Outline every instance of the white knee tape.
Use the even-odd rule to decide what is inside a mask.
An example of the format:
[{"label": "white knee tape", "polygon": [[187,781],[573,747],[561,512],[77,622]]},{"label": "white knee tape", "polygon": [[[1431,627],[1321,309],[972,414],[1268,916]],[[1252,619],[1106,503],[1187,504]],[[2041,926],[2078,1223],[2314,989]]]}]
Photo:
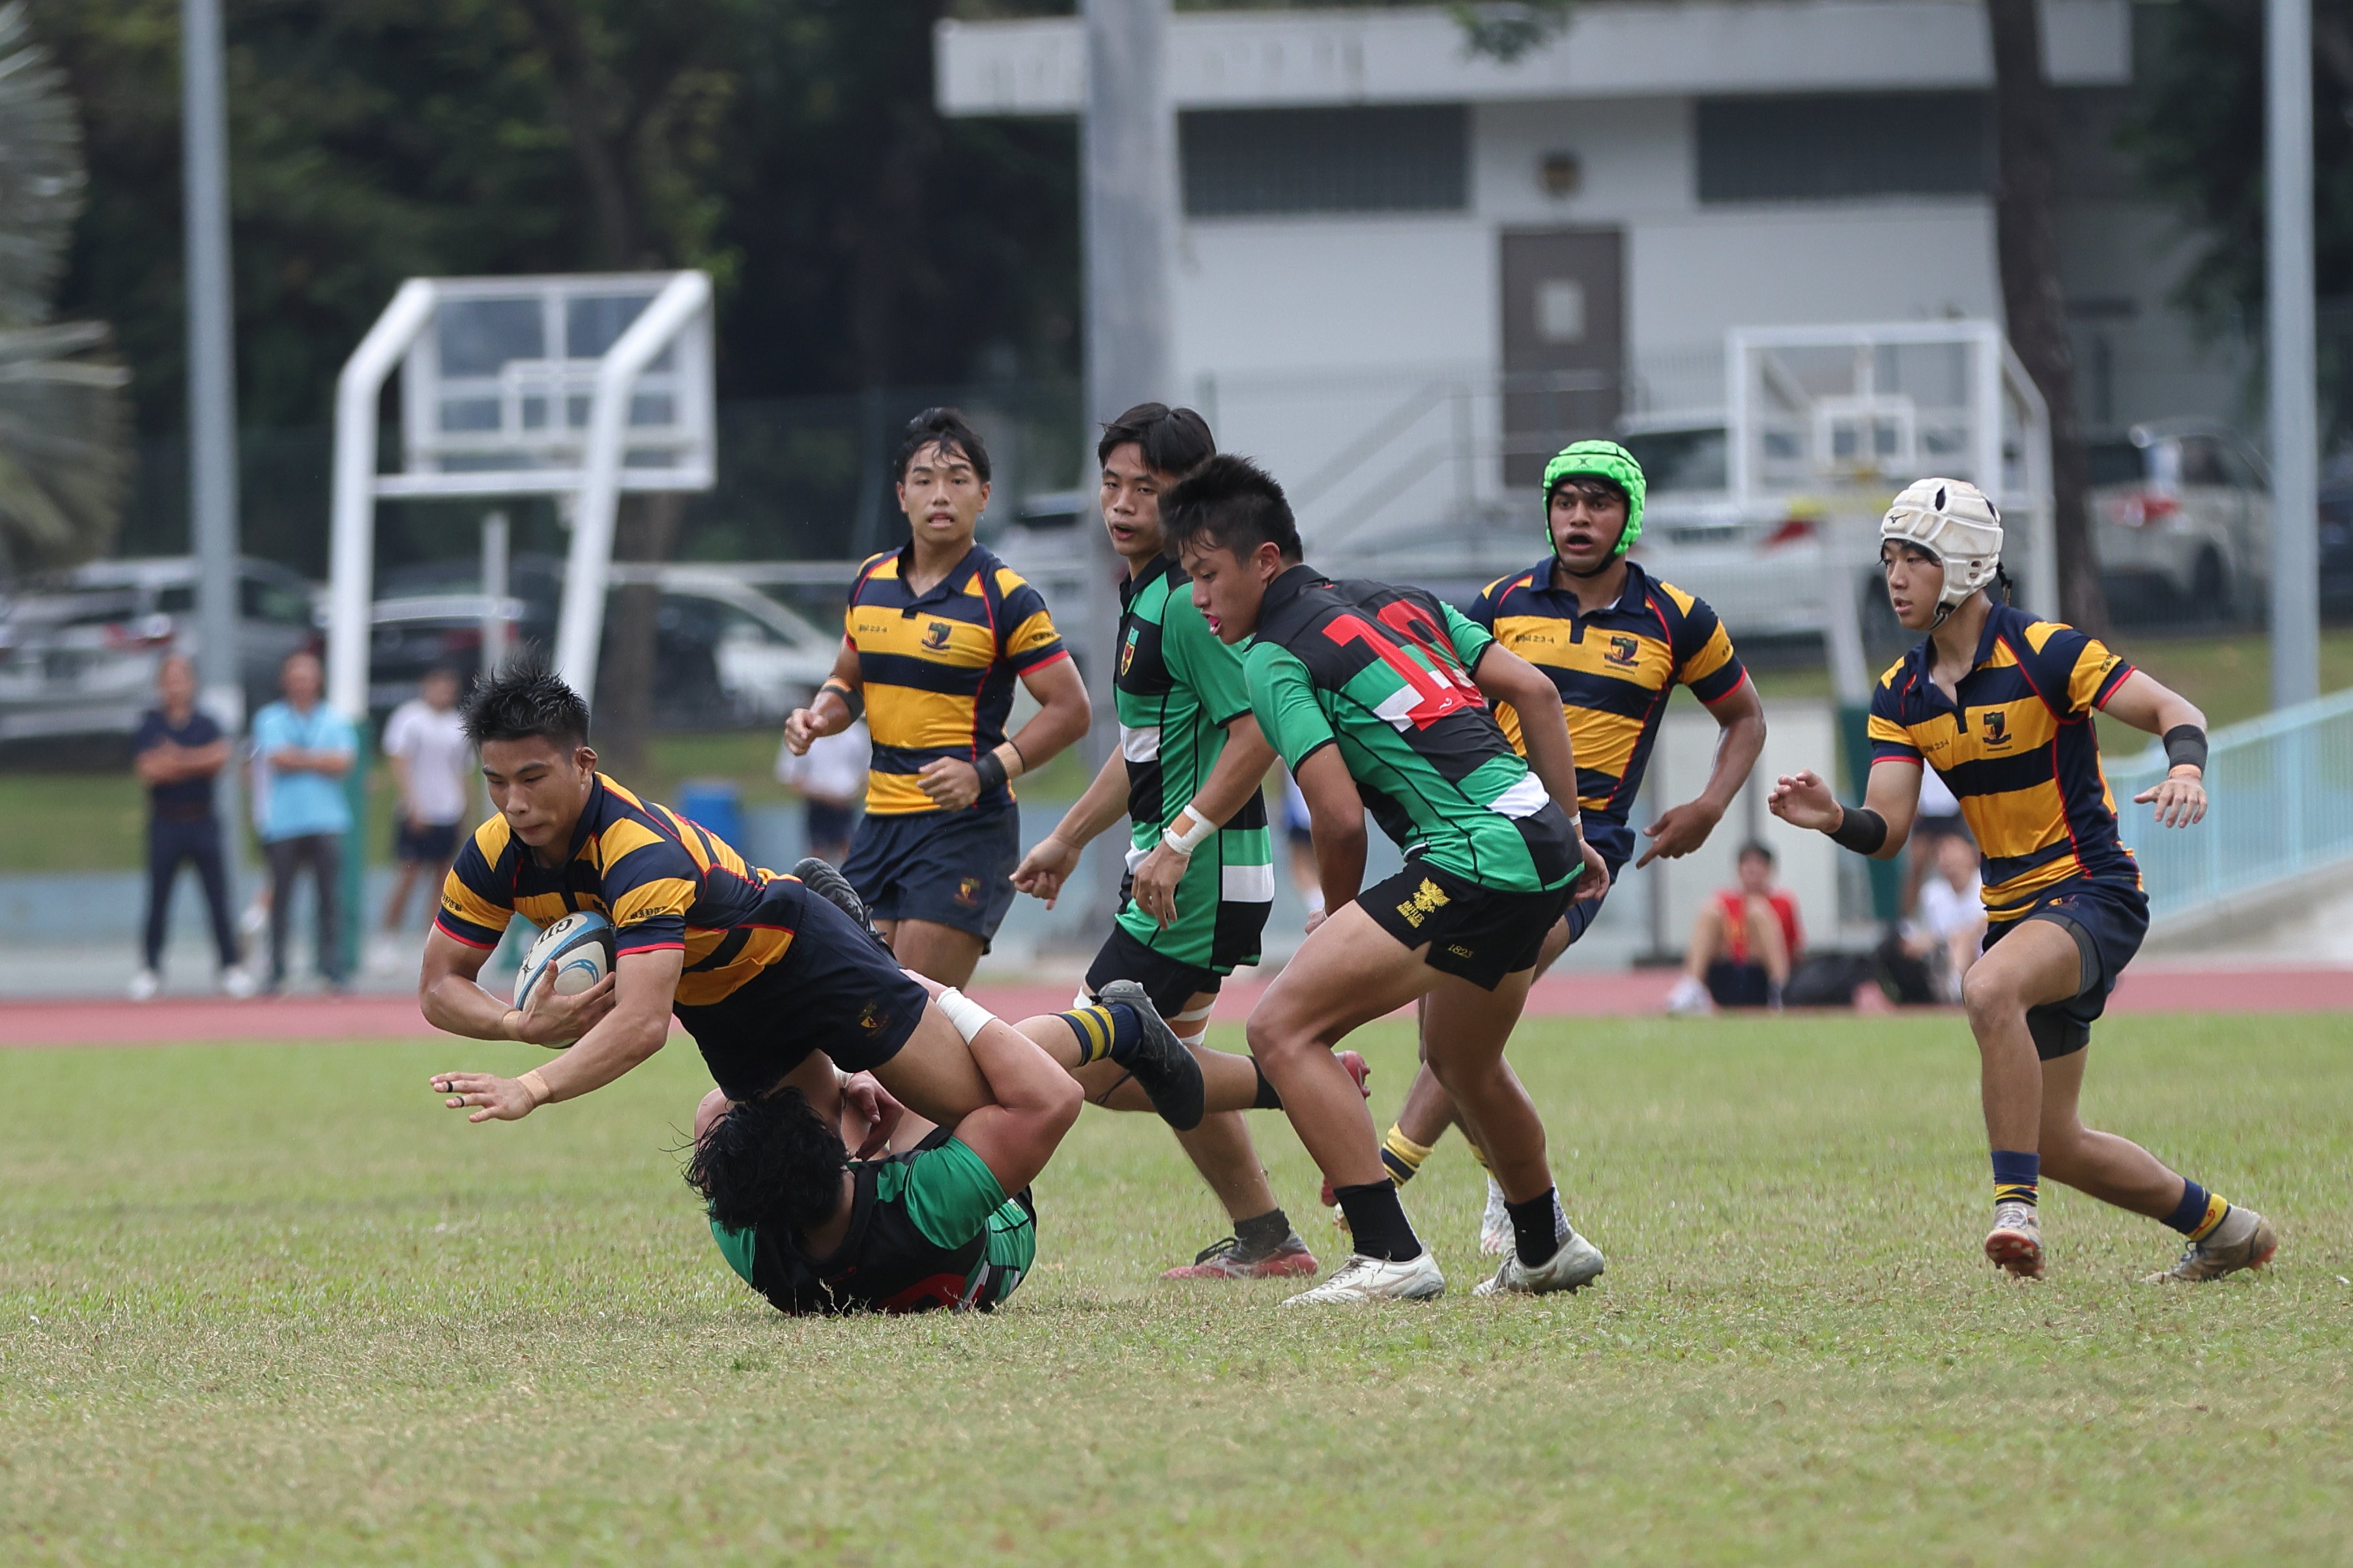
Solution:
[{"label": "white knee tape", "polygon": [[950,987],[944,990],[937,999],[938,1005],[967,1044],[975,1039],[983,1027],[996,1020],[996,1016],[955,988]]},{"label": "white knee tape", "polygon": [[1207,1005],[1175,1015],[1167,1020],[1172,1023],[1192,1023],[1206,1020],[1214,1009],[1214,1003]]},{"label": "white knee tape", "polygon": [[1096,998],[1083,989],[1075,994],[1069,1010],[1075,1011],[1082,1010],[1095,1005]]}]

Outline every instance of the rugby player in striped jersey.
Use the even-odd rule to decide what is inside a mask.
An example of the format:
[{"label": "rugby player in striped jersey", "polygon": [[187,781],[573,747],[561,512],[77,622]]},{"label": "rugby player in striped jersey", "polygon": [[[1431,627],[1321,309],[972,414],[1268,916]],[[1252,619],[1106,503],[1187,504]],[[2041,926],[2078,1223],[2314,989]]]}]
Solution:
[{"label": "rugby player in striped jersey", "polygon": [[2040,1278],[2046,1266],[2037,1202],[2041,1174],[2179,1230],[2188,1239],[2179,1261],[2149,1280],[2206,1280],[2267,1263],[2278,1241],[2266,1218],[2176,1173],[2133,1142],[2084,1126],[2078,1110],[2091,1027],[2148,927],[2147,903],[2099,760],[2095,711],[2162,738],[2171,765],[2165,780],[2134,798],[2167,827],[2190,827],[2206,815],[2204,718],[2198,709],[2075,627],[2037,617],[1988,594],[2001,586],[2002,525],[1991,501],[1968,481],[1927,478],[1902,491],[1882,521],[1880,559],[1894,615],[1923,640],[1879,680],[1868,721],[1874,763],[1862,807],[1844,807],[1815,773],[1782,776],[1767,803],[1776,816],[1877,859],[1899,853],[1913,825],[1925,766],[1934,767],[1956,796],[1981,853],[1986,951],[1964,978],[1964,1002],[1980,1052],[1982,1104],[1991,1151],[1995,1218],[1983,1247],[1989,1260],[2017,1276]]},{"label": "rugby player in striped jersey", "polygon": [[[1575,1289],[1601,1272],[1601,1253],[1560,1223],[1540,1117],[1502,1059],[1545,936],[1572,900],[1606,889],[1609,872],[1580,834],[1574,750],[1550,679],[1427,591],[1367,583],[1335,583],[1303,563],[1298,531],[1279,484],[1248,460],[1222,456],[1206,462],[1161,499],[1163,531],[1189,575],[1194,602],[1222,642],[1242,645],[1253,712],[1306,795],[1327,912],[1250,1015],[1250,1046],[1349,1217],[1356,1252],[1331,1278],[1291,1301],[1319,1304],[1436,1297],[1446,1281],[1406,1218],[1356,1086],[1333,1052],[1351,1029],[1428,996],[1432,1069],[1483,1148],[1507,1196],[1517,1245],[1480,1292]],[[1367,810],[1407,854],[1402,871],[1371,889],[1362,889]],[[1521,713],[1525,758],[1504,738],[1489,704],[1508,701]]]}]

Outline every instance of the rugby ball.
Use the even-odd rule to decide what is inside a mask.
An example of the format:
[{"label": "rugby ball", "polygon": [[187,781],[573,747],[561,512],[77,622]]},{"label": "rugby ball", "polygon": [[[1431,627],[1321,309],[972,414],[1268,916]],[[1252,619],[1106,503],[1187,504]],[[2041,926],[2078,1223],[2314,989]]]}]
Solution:
[{"label": "rugby ball", "polygon": [[513,995],[513,1006],[528,1009],[533,994],[543,986],[551,986],[554,996],[575,995],[591,988],[610,973],[617,959],[615,926],[606,915],[590,910],[570,912],[542,931],[528,949],[517,973]]}]

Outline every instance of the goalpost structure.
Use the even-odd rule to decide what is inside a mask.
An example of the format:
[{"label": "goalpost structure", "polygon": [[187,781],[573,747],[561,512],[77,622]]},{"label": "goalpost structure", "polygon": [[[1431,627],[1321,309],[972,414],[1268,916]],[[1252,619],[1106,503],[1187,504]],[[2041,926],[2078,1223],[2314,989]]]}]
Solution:
[{"label": "goalpost structure", "polygon": [[[567,512],[572,530],[554,653],[555,669],[593,702],[617,504],[622,492],[702,491],[715,482],[711,281],[704,272],[408,279],[343,365],[336,393],[327,666],[329,700],[349,717],[364,721],[369,710],[375,503],[379,499],[555,497]],[[401,374],[401,461],[396,472],[378,473],[378,400],[396,369]]]}]

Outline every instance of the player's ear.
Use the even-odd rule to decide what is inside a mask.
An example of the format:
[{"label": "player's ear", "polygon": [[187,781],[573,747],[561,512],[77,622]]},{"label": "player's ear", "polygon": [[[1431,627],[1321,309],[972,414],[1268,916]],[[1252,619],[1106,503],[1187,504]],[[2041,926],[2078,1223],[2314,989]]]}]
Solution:
[{"label": "player's ear", "polygon": [[594,774],[598,760],[598,754],[592,746],[584,743],[575,748],[574,758],[575,765],[586,773]]}]

